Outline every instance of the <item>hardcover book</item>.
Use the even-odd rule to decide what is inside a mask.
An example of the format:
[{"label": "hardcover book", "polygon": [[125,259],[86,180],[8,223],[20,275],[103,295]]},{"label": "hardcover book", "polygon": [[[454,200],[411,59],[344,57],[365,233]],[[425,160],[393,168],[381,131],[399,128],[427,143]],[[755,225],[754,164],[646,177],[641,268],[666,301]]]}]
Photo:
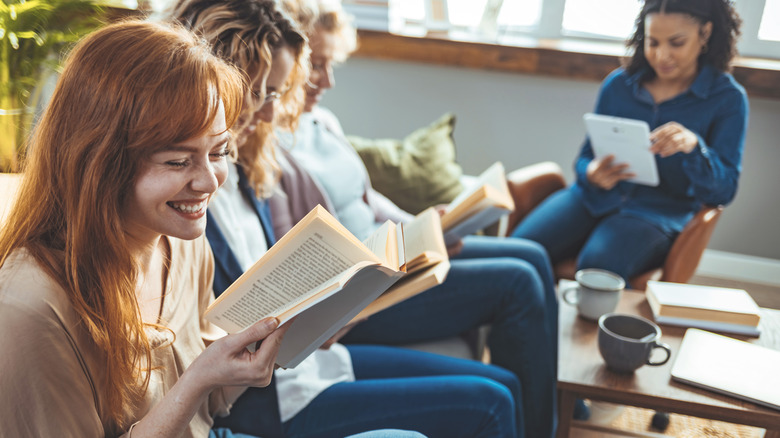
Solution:
[{"label": "hardcover book", "polygon": [[702,328],[703,329],[755,336],[759,336],[760,309],[754,300],[745,290],[719,287],[675,283],[655,281],[648,281],[646,296],[653,313],[656,322],[663,324]]}]

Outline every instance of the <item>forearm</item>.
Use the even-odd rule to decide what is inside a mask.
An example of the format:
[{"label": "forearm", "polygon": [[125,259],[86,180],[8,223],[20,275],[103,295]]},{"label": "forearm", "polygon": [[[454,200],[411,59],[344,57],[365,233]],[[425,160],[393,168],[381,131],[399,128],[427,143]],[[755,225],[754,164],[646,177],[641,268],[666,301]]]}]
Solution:
[{"label": "forearm", "polygon": [[231,386],[229,387],[222,387],[222,393],[226,404],[231,405],[236,402],[241,395],[247,390],[248,386]]},{"label": "forearm", "polygon": [[186,370],[169,391],[132,429],[132,438],[147,437],[178,437],[182,435],[198,410],[207,400],[210,389],[199,384],[197,379]]}]

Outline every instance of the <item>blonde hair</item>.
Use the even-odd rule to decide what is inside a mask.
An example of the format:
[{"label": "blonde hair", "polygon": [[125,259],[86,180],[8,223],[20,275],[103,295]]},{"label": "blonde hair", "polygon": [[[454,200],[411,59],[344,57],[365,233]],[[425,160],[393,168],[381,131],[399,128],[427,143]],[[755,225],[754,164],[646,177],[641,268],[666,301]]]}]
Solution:
[{"label": "blonde hair", "polygon": [[319,29],[334,34],[337,38],[337,45],[335,55],[335,62],[344,62],[357,48],[357,31],[353,23],[354,17],[346,12],[339,0],[281,0],[281,7],[296,20],[298,26],[309,36]]},{"label": "blonde hair", "polygon": [[357,49],[357,32],[353,22],[353,17],[344,11],[340,1],[328,0],[317,0],[318,13],[317,18],[314,24],[315,30],[319,28],[336,36],[338,45],[335,51],[335,62],[343,62]]},{"label": "blonde hair", "polygon": [[164,147],[204,135],[215,119],[220,101],[224,104],[227,124],[232,125],[240,112],[245,86],[240,73],[210,53],[209,49],[184,28],[139,21],[129,21],[110,25],[93,33],[77,44],[69,56],[50,102],[34,132],[18,198],[0,235],[0,266],[16,248],[26,248],[47,273],[61,286],[97,347],[105,353],[107,416],[120,428],[135,402],[147,389],[150,377],[151,347],[145,333],[136,296],[136,283],[139,267],[132,256],[121,211],[143,161],[151,154]]},{"label": "blonde hair", "polygon": [[[288,130],[295,131],[305,97],[303,85],[308,77],[308,47],[305,36],[295,27],[292,20],[277,8],[275,0],[181,0],[172,10],[171,17],[199,34],[212,45],[213,53],[232,63],[243,71],[250,83],[259,83],[264,91],[266,80],[272,68],[273,56],[278,50],[289,49],[293,54],[295,62],[287,84],[288,90],[280,100],[279,116],[275,117],[274,124]],[[238,161],[243,168],[251,185],[259,197],[268,197],[279,176],[279,169],[274,156],[272,144],[273,126],[265,123],[261,123],[238,149]],[[245,108],[245,112],[253,112],[258,108]]]}]

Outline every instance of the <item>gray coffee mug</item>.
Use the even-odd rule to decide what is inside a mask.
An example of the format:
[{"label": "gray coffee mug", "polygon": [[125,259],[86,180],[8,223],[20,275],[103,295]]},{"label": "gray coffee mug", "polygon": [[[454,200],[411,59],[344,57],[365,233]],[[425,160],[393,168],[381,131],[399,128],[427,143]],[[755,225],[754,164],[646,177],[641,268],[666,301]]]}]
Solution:
[{"label": "gray coffee mug", "polygon": [[596,322],[603,314],[614,312],[622,295],[625,285],[623,278],[612,272],[603,269],[589,268],[577,271],[575,275],[576,284],[566,288],[561,293],[562,300],[569,304],[576,305],[580,316]]},{"label": "gray coffee mug", "polygon": [[[659,366],[667,363],[671,356],[671,348],[667,344],[658,342],[661,335],[661,330],[657,325],[648,319],[633,315],[616,313],[609,313],[600,317],[598,321],[598,342],[599,350],[609,369],[619,372],[630,373],[644,365]],[[666,351],[666,356],[662,361],[652,362],[651,355],[654,349],[661,349]]]}]

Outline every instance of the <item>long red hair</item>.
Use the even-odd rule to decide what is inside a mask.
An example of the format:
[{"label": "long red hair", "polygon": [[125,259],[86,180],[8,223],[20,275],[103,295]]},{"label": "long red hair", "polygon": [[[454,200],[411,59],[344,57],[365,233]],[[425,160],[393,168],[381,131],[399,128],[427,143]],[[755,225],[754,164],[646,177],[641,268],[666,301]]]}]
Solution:
[{"label": "long red hair", "polygon": [[108,26],[89,35],[77,45],[69,56],[52,98],[33,136],[18,197],[0,234],[0,266],[16,248],[26,248],[48,274],[60,284],[98,348],[105,352],[108,415],[119,427],[136,398],[144,393],[148,384],[151,347],[145,335],[136,297],[137,265],[131,254],[120,209],[132,189],[139,166],[149,155],[165,146],[182,142],[206,134],[215,117],[220,101],[224,103],[228,127],[234,123],[240,112],[246,87],[240,72],[211,54],[208,46],[182,27],[137,21],[127,21]]}]

